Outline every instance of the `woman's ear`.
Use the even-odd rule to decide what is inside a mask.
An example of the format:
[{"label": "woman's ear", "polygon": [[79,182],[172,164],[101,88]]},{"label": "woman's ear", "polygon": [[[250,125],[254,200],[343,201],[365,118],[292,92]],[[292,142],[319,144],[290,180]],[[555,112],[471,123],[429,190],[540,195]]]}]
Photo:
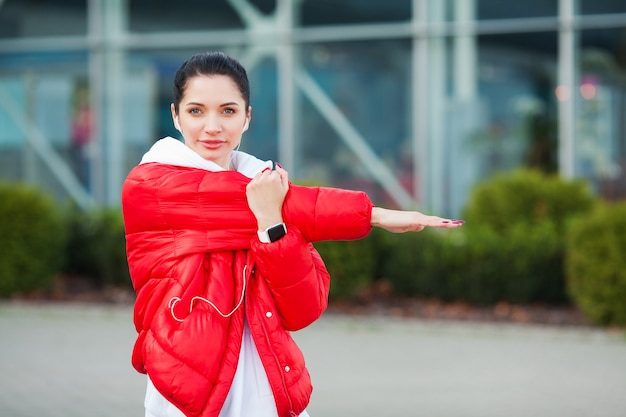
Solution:
[{"label": "woman's ear", "polygon": [[249,105],[248,109],[242,133],[248,130],[250,121],[251,119],[251,115],[252,107],[250,106]]},{"label": "woman's ear", "polygon": [[181,129],[175,107],[173,103],[171,103],[171,112],[173,121],[175,128],[179,131],[181,131]]}]

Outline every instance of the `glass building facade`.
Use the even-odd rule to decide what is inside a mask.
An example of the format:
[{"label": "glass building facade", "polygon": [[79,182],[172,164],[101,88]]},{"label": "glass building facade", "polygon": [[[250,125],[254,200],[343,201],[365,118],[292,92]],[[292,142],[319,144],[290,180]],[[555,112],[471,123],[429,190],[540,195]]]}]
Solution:
[{"label": "glass building facade", "polygon": [[626,4],[625,0],[527,0],[521,3],[496,0],[223,0],[202,1],[118,0],[0,0],[0,179],[37,183],[62,198],[72,198],[85,208],[93,204],[118,205],[122,180],[153,142],[167,135],[178,137],[170,116],[173,74],[180,64],[193,53],[219,49],[239,59],[248,69],[252,88],[253,120],[240,148],[263,159],[277,160],[289,171],[292,179],[367,191],[378,206],[415,208],[447,216],[458,217],[474,184],[494,174],[530,165],[571,178],[585,178],[605,200],[626,196]]}]

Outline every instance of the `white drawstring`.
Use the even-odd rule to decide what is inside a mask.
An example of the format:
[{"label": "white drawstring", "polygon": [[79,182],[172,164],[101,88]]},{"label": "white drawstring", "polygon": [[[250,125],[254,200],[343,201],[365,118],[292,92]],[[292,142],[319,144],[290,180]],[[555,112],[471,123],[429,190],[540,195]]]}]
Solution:
[{"label": "white drawstring", "polygon": [[[243,271],[243,282],[240,300],[231,312],[225,315],[212,301],[200,296],[195,296],[191,299],[189,309],[189,313],[192,312],[195,300],[200,300],[205,302],[214,308],[222,317],[227,318],[236,312],[243,302],[245,293],[246,283],[246,273],[247,265],[245,265]],[[175,320],[179,322],[183,322],[183,319],[179,319],[174,312],[174,307],[182,298],[174,296],[169,300],[168,307],[172,316]]]}]

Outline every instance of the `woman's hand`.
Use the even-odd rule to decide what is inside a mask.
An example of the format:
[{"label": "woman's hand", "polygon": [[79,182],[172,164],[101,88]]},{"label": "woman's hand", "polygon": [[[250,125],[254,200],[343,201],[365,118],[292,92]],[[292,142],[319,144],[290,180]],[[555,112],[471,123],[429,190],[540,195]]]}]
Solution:
[{"label": "woman's hand", "polygon": [[246,191],[248,204],[251,210],[256,217],[259,230],[264,230],[283,221],[282,214],[282,207],[289,188],[288,177],[288,173],[277,164],[276,170],[266,169],[258,174],[248,183]]},{"label": "woman's hand", "polygon": [[406,211],[385,209],[375,206],[372,210],[372,217],[371,222],[372,226],[380,227],[394,233],[413,232],[418,232],[422,230],[426,227],[449,228],[457,228],[465,223],[461,220],[455,220],[443,218],[436,216],[431,216],[415,211]]}]

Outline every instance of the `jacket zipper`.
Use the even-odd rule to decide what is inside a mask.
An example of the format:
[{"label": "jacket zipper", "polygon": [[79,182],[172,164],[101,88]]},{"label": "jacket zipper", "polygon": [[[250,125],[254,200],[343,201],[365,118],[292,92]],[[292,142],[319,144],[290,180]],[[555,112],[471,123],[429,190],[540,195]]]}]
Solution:
[{"label": "jacket zipper", "polygon": [[[284,374],[284,370],[277,355],[275,353],[272,347],[267,330],[264,324],[262,326],[268,347],[270,350],[275,360],[279,370],[281,377],[283,387],[287,398],[289,403],[290,408],[289,415],[292,417],[297,417],[293,410],[293,403],[288,391],[286,383]],[[259,313],[258,309],[256,313]],[[259,317],[263,316],[261,314]]]}]

